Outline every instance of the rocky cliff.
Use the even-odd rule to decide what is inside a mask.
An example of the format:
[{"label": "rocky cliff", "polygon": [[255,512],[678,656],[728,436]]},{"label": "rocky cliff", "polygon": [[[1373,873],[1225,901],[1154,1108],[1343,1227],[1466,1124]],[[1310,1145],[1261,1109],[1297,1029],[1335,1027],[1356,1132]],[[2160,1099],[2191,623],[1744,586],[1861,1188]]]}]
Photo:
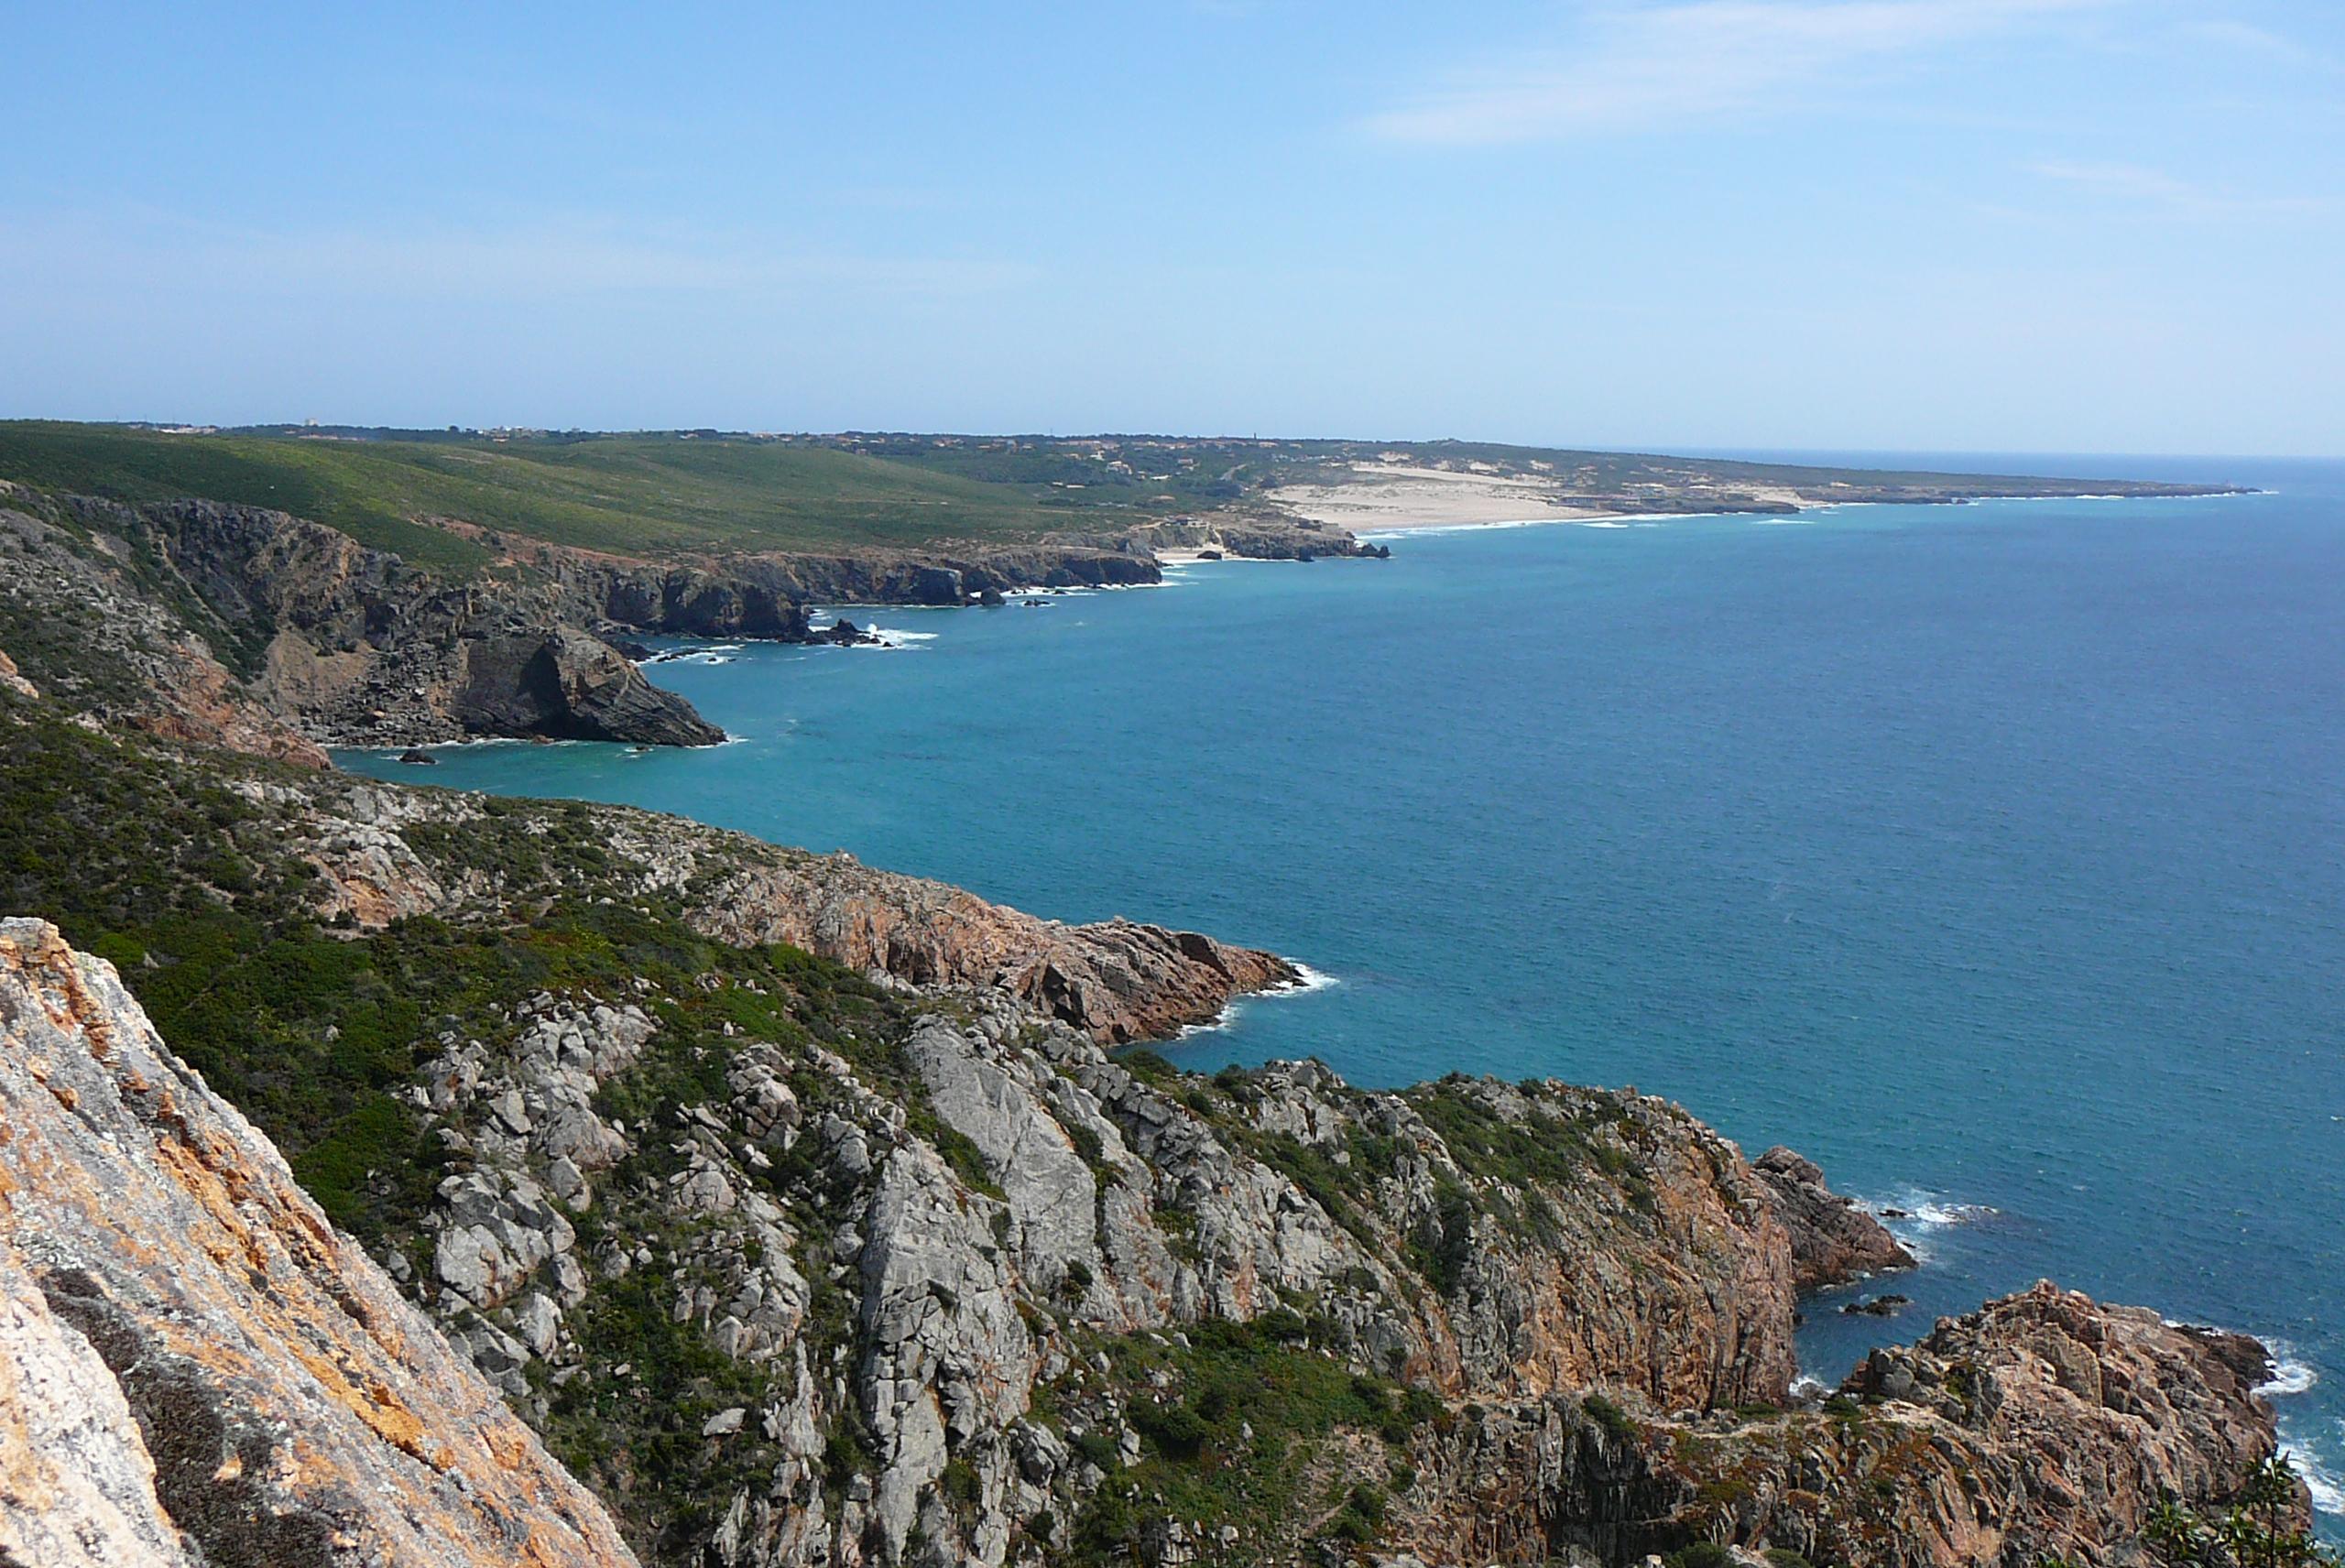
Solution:
[{"label": "rocky cliff", "polygon": [[1789,1223],[1794,1237],[1794,1284],[1803,1291],[1878,1272],[1916,1267],[1915,1258],[1869,1214],[1856,1209],[1828,1189],[1820,1168],[1787,1148],[1777,1146],[1760,1155],[1752,1168]]},{"label": "rocky cliff", "polygon": [[[0,644],[62,696],[83,695],[95,715],[172,735],[323,766],[320,744],[415,745],[493,735],[701,746],[724,738],[682,699],[653,685],[605,639],[649,635],[812,641],[809,604],[961,604],[1020,588],[1124,586],[1161,582],[1161,569],[1140,536],[1059,539],[964,550],[738,555],[676,565],[548,545],[446,518],[429,519],[496,550],[495,568],[466,581],[443,580],[332,529],[275,511],[194,499],[136,506],[5,485],[0,512]],[[1216,541],[1235,552],[1285,556],[1350,553],[1348,536],[1265,527]]]},{"label": "rocky cliff", "polygon": [[[1635,1094],[1470,1078],[1367,1093],[1310,1062],[1194,1076],[1120,1041],[1161,1034],[1291,973],[1270,955],[1129,922],[1064,928],[936,887],[634,811],[388,786],[81,724],[12,687],[0,690],[0,900],[46,913],[118,964],[202,1080],[164,1052],[105,967],[67,955],[40,926],[6,927],[22,992],[1,1074],[11,1323],[0,1373],[0,1414],[2,1513],[36,1563],[69,1533],[161,1552],[202,1525],[204,1562],[300,1562],[314,1526],[370,1541],[369,1497],[414,1513],[427,1554],[541,1537],[543,1561],[595,1552],[606,1530],[467,1377],[477,1375],[602,1501],[644,1560],[693,1564],[1257,1563],[1410,1552],[1420,1562],[1626,1563],[1708,1541],[1857,1564],[2129,1564],[2156,1502],[2221,1507],[2274,1446],[2261,1347],[2043,1289],[1873,1359],[1829,1399],[1795,1388],[1793,1328],[1799,1288],[1903,1260],[1879,1227],[1787,1150],[1751,1160],[1678,1106]],[[269,1131],[305,1185],[380,1266],[358,1258],[213,1090]]]},{"label": "rocky cliff", "polygon": [[846,854],[818,855],[682,820],[622,807],[490,800],[471,794],[392,786],[337,776],[292,783],[243,779],[230,786],[270,810],[279,847],[299,856],[308,878],[301,890],[318,917],[370,928],[421,915],[495,921],[522,919],[566,879],[557,874],[541,882],[481,872],[505,841],[592,842],[594,886],[607,896],[671,900],[684,924],[740,948],[786,943],[897,985],[998,990],[1108,1045],[1156,1039],[1214,1018],[1237,996],[1299,985],[1298,970],[1276,954],[1124,919],[1073,926],[1041,919],[938,882],[867,867]]},{"label": "rocky cliff", "polygon": [[5,920],[0,932],[0,1550],[27,1568],[75,1563],[320,1565],[345,1563],[611,1565],[632,1560],[602,1506],[549,1458],[537,1439],[354,1243],[334,1233],[267,1142],[165,1049],[109,966],[71,952],[45,922]]},{"label": "rocky cliff", "polygon": [[189,502],[135,508],[83,498],[57,501],[12,487],[0,512],[0,641],[42,689],[100,720],[322,768],[322,743],[383,740],[414,745],[484,734],[707,745],[724,738],[682,699],[653,686],[613,648],[573,626],[562,597],[547,584],[443,584],[335,531],[267,510]]},{"label": "rocky cliff", "polygon": [[540,993],[483,1034],[443,1034],[413,1094],[460,1160],[423,1217],[428,1248],[390,1258],[435,1329],[297,1192],[275,1152],[164,1049],[107,966],[70,953],[44,923],[0,922],[1,1282],[11,1323],[0,1393],[0,1539],[27,1563],[68,1560],[60,1542],[100,1541],[123,1563],[623,1563],[616,1529],[480,1381],[485,1376],[609,1498],[655,1560],[722,1563],[1289,1561],[1367,1540],[1423,1563],[1621,1562],[1707,1540],[1863,1564],[2130,1563],[2156,1505],[2232,1496],[2272,1449],[2262,1346],[2038,1286],[1867,1362],[1831,1402],[1790,1410],[1790,1288],[1814,1207],[1787,1212],[1732,1147],[1658,1100],[1462,1079],[1393,1094],[1361,1094],[1310,1063],[1199,1080],[1123,1064],[1005,995],[941,993],[870,1021],[845,1054],[769,1029],[738,1033],[700,1096],[630,1120],[617,1112],[677,1056],[659,986],[612,1001]]}]

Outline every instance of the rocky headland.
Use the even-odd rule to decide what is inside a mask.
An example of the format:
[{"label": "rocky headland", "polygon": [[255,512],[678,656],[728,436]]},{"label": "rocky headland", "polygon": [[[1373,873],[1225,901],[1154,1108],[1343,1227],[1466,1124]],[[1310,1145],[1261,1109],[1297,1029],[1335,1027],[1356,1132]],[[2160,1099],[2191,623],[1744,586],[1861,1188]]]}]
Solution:
[{"label": "rocky headland", "polygon": [[[650,1116],[618,1114],[676,1044],[660,989],[529,996],[436,1040],[407,1093],[453,1158],[404,1247],[372,1263],[300,1194],[276,1152],[163,1045],[110,967],[21,920],[0,926],[1,1265],[14,1317],[0,1410],[0,1540],[50,1563],[60,1541],[105,1540],[118,1562],[622,1563],[1255,1563],[1343,1557],[1353,1541],[1393,1561],[1620,1563],[1710,1541],[1856,1564],[2126,1563],[2160,1503],[2215,1504],[2240,1492],[2274,1446],[2262,1346],[2039,1286],[1869,1359],[1828,1402],[1795,1399],[1790,1329],[1800,1258],[1820,1257],[1812,1192],[1788,1206],[1732,1146],[1658,1099],[1462,1078],[1397,1094],[1362,1094],[1308,1062],[1202,1080],[1128,1062],[997,987],[928,992],[832,1048],[771,1029],[739,1031],[699,1093]],[[554,1465],[524,1420],[569,1456],[611,1513]]]},{"label": "rocky headland", "polygon": [[[2128,1563],[2160,1503],[2221,1509],[2274,1451],[2262,1347],[2040,1287],[1871,1359],[1827,1399],[1797,1391],[1793,1327],[1801,1289],[1905,1261],[1885,1232],[1787,1150],[1752,1161],[1675,1105],[1635,1094],[1468,1078],[1369,1093],[1307,1062],[1196,1077],[1129,1048],[1292,975],[1270,955],[1139,923],[1061,927],[915,880],[628,810],[390,786],[83,722],[12,687],[0,696],[5,898],[58,919],[121,968],[68,952],[47,925],[8,926],[5,1235],[39,1403],[15,1401],[0,1516],[39,1552],[104,1504],[115,1529],[196,1562],[272,1562],[278,1538],[389,1542],[376,1561],[454,1562],[495,1541],[543,1541],[540,1561],[624,1561],[722,1563],[1631,1563],[1708,1542],[1847,1564]],[[58,1430],[90,1446],[60,1480]],[[605,1523],[530,1441],[599,1498]],[[242,1117],[286,1146],[278,1166]]]},{"label": "rocky headland", "polygon": [[278,511],[193,499],[136,506],[5,485],[0,501],[0,644],[36,662],[59,661],[60,694],[85,691],[100,709],[161,733],[322,765],[323,745],[419,746],[486,735],[701,746],[725,738],[683,700],[649,683],[617,645],[645,636],[863,644],[809,622],[810,604],[954,605],[997,602],[1018,590],[1140,586],[1162,581],[1153,550],[1211,536],[1231,553],[1289,559],[1378,553],[1336,530],[1273,524],[1202,531],[1165,526],[1100,537],[1064,536],[967,550],[734,554],[674,564],[547,544],[445,518],[425,519],[496,551],[490,570],[458,579],[422,570],[335,530]]}]

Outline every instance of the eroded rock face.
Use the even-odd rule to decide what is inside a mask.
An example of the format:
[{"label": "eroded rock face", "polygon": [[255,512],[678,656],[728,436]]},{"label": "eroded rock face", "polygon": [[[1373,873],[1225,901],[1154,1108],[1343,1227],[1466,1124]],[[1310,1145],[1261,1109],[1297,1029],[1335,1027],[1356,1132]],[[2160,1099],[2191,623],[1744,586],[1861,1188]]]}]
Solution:
[{"label": "eroded rock face", "polygon": [[2106,1306],[2045,1283],[1939,1325],[1920,1345],[1877,1353],[1848,1381],[1840,1405],[1751,1419],[1725,1410],[1659,1420],[1565,1397],[1497,1412],[1441,1440],[1432,1466],[1440,1486],[1411,1495],[1409,1538],[1427,1562],[1546,1559],[1629,1563],[1699,1541],[1883,1568],[2034,1568],[2053,1557],[2086,1565],[2143,1563],[2143,1526],[2165,1497],[2202,1508],[2232,1497],[2274,1444],[2272,1412],[2251,1392],[2265,1356],[2254,1341],[2168,1325],[2145,1310]]},{"label": "eroded rock face", "polygon": [[0,1396],[0,1539],[27,1563],[92,1560],[41,1550],[60,1538],[120,1549],[102,1561],[271,1564],[271,1568],[350,1563],[607,1565],[633,1561],[599,1504],[547,1457],[537,1440],[377,1269],[301,1194],[276,1150],[164,1048],[108,964],[73,953],[45,922],[0,920],[0,1311],[24,1332],[8,1334],[0,1369],[24,1401]]},{"label": "eroded rock face", "polygon": [[995,986],[1112,1045],[1163,1038],[1185,1025],[1211,1020],[1236,996],[1300,983],[1300,972],[1273,954],[1226,944],[1206,936],[1119,920],[1073,927],[1042,920],[942,884],[871,869],[841,855],[744,859],[706,898],[699,922],[709,933],[740,944],[788,942],[857,969],[881,971],[915,985]]},{"label": "eroded rock face", "polygon": [[156,1492],[155,1466],[120,1385],[87,1339],[55,1316],[11,1237],[0,1236],[0,1559],[25,1565],[93,1562],[132,1568],[178,1568],[189,1563],[178,1529],[163,1511]]},{"label": "eroded rock face", "polygon": [[[206,640],[176,612],[158,603],[134,574],[135,552],[109,535],[79,536],[57,520],[0,504],[0,628],[18,619],[15,650],[42,676],[38,683],[20,671],[14,658],[0,653],[0,690],[28,700],[41,694],[104,724],[124,725],[174,740],[211,745],[318,768],[328,765],[322,750],[247,691]],[[0,499],[36,500],[0,481]]]},{"label": "eroded rock face", "polygon": [[[655,1125],[616,1126],[594,1114],[594,1093],[662,1049],[651,1008],[540,997],[501,1037],[452,1041],[427,1067],[424,1103],[464,1134],[472,1168],[441,1187],[434,1274],[422,1291],[486,1375],[533,1410],[543,1388],[628,1377],[621,1355],[574,1339],[602,1291],[650,1272],[655,1305],[763,1386],[693,1421],[707,1442],[753,1454],[766,1481],[718,1500],[724,1523],[704,1544],[725,1563],[1044,1562],[1036,1519],[1077,1518],[1106,1475],[1067,1446],[1079,1432],[1140,1453],[1116,1394],[1096,1379],[1088,1334],[1178,1335],[1201,1324],[1311,1310],[1325,1353],[1491,1409],[1597,1384],[1646,1411],[1784,1397],[1792,1376],[1790,1244],[1734,1148],[1663,1101],[1466,1079],[1404,1094],[1361,1094],[1316,1063],[1280,1064],[1201,1091],[1138,1076],[1086,1034],[998,989],[938,992],[945,1009],[915,1016],[899,1045],[858,1064],[814,1044],[745,1040],[726,1065],[724,1096]],[[810,1318],[818,1287],[851,1295],[854,1346],[823,1346]],[[1466,1150],[1525,1141],[1579,1151],[1503,1173]],[[865,1432],[867,1469],[824,1482],[844,1424]],[[587,1257],[563,1211],[595,1214],[595,1255]],[[891,1093],[872,1072],[899,1062],[917,1085]],[[1341,1197],[1298,1176],[1315,1168],[1343,1171]],[[1459,1261],[1427,1277],[1423,1255],[1450,1250]],[[1535,1231],[1500,1218],[1538,1214]]]},{"label": "eroded rock face", "polygon": [[477,734],[686,746],[715,745],[725,738],[723,731],[701,719],[687,702],[645,680],[633,662],[599,639],[566,627],[471,640],[464,646],[464,676],[450,702],[451,715],[467,730]]},{"label": "eroded rock face", "polygon": [[[562,581],[445,583],[332,529],[270,510],[191,500],[136,507],[83,497],[55,501],[10,487],[27,510],[0,510],[0,626],[11,612],[43,626],[99,624],[94,634],[20,641],[16,653],[41,657],[55,698],[87,702],[94,716],[166,735],[323,768],[320,741],[428,743],[483,733],[700,746],[724,738],[681,698],[658,688],[581,623],[605,620],[593,592]],[[791,611],[674,572],[649,572],[648,613],[694,629],[747,624],[791,631]],[[603,581],[603,593],[626,597],[617,581]]]},{"label": "eroded rock face", "polygon": [[1828,1190],[1821,1169],[1786,1147],[1775,1146],[1752,1161],[1752,1168],[1771,1196],[1791,1239],[1798,1287],[1804,1290],[1881,1271],[1914,1268],[1917,1260],[1873,1216],[1854,1202]]}]

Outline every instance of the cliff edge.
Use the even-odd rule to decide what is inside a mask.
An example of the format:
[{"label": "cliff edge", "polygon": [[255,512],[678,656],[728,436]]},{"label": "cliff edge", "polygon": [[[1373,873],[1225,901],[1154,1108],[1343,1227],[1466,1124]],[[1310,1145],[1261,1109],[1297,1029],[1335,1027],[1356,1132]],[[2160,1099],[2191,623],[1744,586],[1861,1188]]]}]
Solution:
[{"label": "cliff edge", "polygon": [[109,965],[72,952],[45,921],[0,920],[0,1555],[31,1568],[78,1563],[260,1565],[612,1565],[634,1561],[599,1503],[549,1458],[536,1438],[353,1242],[334,1232],[269,1143],[165,1049]]}]

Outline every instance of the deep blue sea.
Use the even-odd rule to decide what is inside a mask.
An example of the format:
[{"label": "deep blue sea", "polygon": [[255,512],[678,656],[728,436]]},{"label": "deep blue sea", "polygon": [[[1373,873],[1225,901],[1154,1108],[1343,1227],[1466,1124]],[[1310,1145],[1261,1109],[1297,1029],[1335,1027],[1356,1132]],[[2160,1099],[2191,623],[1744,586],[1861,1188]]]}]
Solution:
[{"label": "deep blue sea", "polygon": [[[2249,482],[2273,493],[2224,499],[1844,508],[1783,522],[1710,518],[1396,536],[1391,561],[1195,565],[1165,588],[1063,597],[992,610],[877,612],[910,641],[898,652],[747,646],[650,670],[741,739],[716,750],[642,754],[589,745],[444,749],[432,783],[636,802],[956,883],[1033,911],[1079,921],[1122,912],[1273,948],[1336,978],[1327,989],[1244,1006],[1227,1025],[1168,1048],[1187,1066],[1315,1053],[1361,1083],[1395,1084],[1456,1070],[1634,1086],[1674,1097],[1756,1151],[1781,1140],[1817,1159],[1843,1189],[1917,1213],[1901,1225],[1927,1259],[1900,1319],[1851,1318],[1814,1303],[1802,1350],[1810,1371],[1836,1380],[1867,1347],[2040,1278],[2272,1337],[2291,1359],[2285,1427],[2331,1510],[2345,1454],[2345,463],[1999,459],[1978,467]],[[353,767],[413,779],[385,756],[352,755]]]}]

